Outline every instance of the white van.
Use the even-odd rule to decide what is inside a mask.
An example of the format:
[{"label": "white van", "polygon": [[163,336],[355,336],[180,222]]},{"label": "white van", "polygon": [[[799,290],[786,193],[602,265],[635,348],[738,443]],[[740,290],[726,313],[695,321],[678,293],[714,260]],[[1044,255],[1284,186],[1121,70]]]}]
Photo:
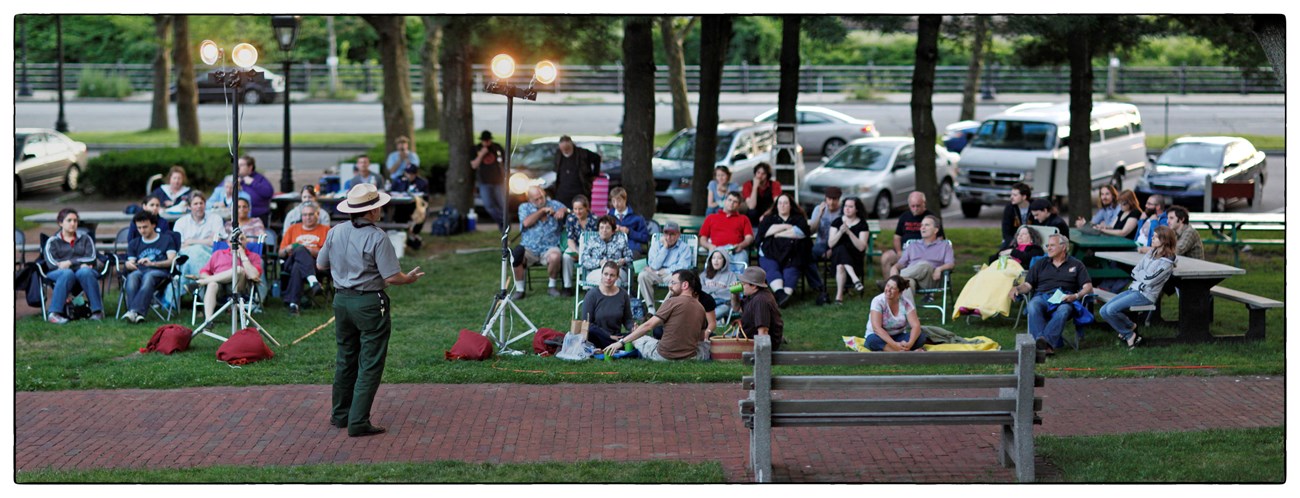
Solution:
[{"label": "white van", "polygon": [[[1069,157],[1067,139],[1070,133],[1070,115],[1069,104],[1032,103],[1019,105],[984,120],[972,141],[962,150],[958,166],[957,195],[961,202],[963,214],[969,218],[977,217],[983,205],[1004,205],[1009,202],[1011,185],[1021,182],[1034,186],[1033,175],[1040,158],[1056,159],[1063,162]],[[1125,178],[1141,177],[1147,162],[1145,140],[1140,114],[1133,104],[1101,102],[1093,104],[1091,116],[1091,178],[1094,187],[1110,183],[1122,191]],[[1035,192],[1036,198],[1047,192]]]}]

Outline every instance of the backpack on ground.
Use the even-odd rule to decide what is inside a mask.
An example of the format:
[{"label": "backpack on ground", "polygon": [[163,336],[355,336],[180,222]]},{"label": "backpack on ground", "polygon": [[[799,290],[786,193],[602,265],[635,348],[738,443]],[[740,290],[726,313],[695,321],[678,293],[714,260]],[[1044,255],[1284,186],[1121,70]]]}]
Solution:
[{"label": "backpack on ground", "polygon": [[438,215],[431,224],[431,235],[438,236],[449,236],[459,234],[462,230],[461,216],[459,210],[454,207],[446,206],[440,211]]}]

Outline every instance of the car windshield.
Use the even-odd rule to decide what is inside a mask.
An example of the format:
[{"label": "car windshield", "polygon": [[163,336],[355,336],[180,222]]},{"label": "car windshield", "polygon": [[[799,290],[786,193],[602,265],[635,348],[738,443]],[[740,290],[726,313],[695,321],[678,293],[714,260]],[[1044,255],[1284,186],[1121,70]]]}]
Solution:
[{"label": "car windshield", "polygon": [[823,167],[877,171],[882,171],[887,167],[894,150],[894,146],[881,144],[867,144],[865,145],[851,145],[844,148],[830,159]]},{"label": "car windshield", "polygon": [[534,143],[520,146],[511,156],[511,164],[512,168],[519,168],[538,171],[548,171],[554,169],[555,154],[557,153],[557,143]]},{"label": "car windshield", "polygon": [[1030,150],[1050,150],[1055,147],[1057,131],[1055,125],[1047,123],[1004,120],[990,120],[982,123],[975,137],[969,145],[986,148]]},{"label": "car windshield", "polygon": [[1201,143],[1182,143],[1173,145],[1160,156],[1156,163],[1160,165],[1217,169],[1221,164],[1224,146],[1220,145]]},{"label": "car windshield", "polygon": [[15,134],[15,161],[19,161],[21,158],[22,150],[28,134]]},{"label": "car windshield", "polygon": [[[690,161],[694,160],[695,140],[696,134],[692,132],[680,134],[664,148],[661,158],[671,160]],[[734,137],[734,133],[726,133],[720,132],[718,136],[718,141],[715,158],[719,160],[726,158],[731,146],[731,143]]]}]

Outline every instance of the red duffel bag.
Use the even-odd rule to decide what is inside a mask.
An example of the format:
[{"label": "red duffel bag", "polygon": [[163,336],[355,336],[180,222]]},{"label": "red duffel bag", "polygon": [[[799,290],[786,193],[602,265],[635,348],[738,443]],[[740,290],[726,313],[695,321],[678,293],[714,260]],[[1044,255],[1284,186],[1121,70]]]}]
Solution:
[{"label": "red duffel bag", "polygon": [[192,335],[192,330],[183,326],[171,324],[167,324],[157,328],[145,347],[138,350],[142,353],[157,352],[168,355],[178,351],[183,351],[188,348]]},{"label": "red duffel bag", "polygon": [[540,328],[534,333],[533,344],[534,353],[540,356],[552,356],[556,354],[563,343],[565,333],[549,328]]},{"label": "red duffel bag", "polygon": [[451,350],[445,352],[445,359],[450,360],[485,360],[493,355],[494,349],[490,340],[485,336],[468,329],[461,329],[456,343],[452,346]]},{"label": "red duffel bag", "polygon": [[232,365],[242,365],[271,358],[275,355],[264,342],[256,328],[250,327],[238,331],[220,346],[216,353],[217,358]]}]

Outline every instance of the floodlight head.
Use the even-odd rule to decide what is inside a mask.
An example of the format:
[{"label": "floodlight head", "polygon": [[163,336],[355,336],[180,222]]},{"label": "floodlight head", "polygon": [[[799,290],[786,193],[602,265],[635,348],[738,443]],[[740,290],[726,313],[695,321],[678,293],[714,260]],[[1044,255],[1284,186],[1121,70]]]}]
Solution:
[{"label": "floodlight head", "polygon": [[233,48],[231,56],[234,63],[238,66],[245,69],[252,67],[257,61],[258,57],[258,53],[255,47],[248,43],[240,43]]},{"label": "floodlight head", "polygon": [[213,40],[204,40],[200,45],[200,57],[203,62],[208,65],[214,65],[220,58],[221,50]]},{"label": "floodlight head", "polygon": [[544,60],[537,63],[534,70],[534,79],[541,84],[550,84],[554,82],[558,75],[558,67],[552,62],[548,60]]},{"label": "floodlight head", "polygon": [[499,54],[492,59],[491,64],[491,72],[499,79],[506,79],[513,75],[515,68],[515,63],[512,57],[506,54]]}]

